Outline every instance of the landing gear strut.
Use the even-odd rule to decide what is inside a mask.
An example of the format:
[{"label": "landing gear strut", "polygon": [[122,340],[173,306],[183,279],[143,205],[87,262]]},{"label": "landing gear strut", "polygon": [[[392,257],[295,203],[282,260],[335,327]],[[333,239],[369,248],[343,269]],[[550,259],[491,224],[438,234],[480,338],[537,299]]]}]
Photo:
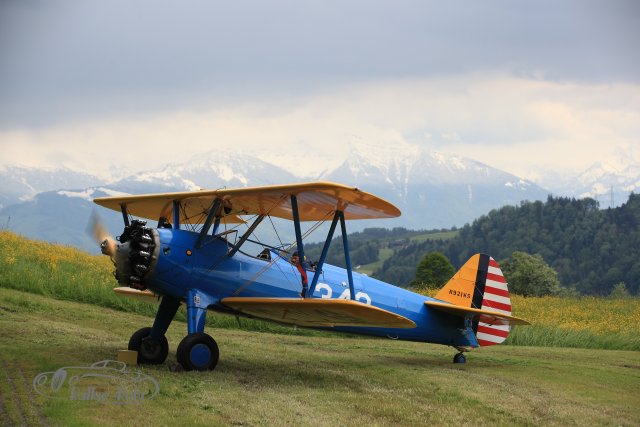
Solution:
[{"label": "landing gear strut", "polygon": [[[216,367],[219,357],[219,349],[215,339],[203,332],[205,324],[206,309],[211,304],[211,300],[206,294],[191,290],[187,296],[187,304],[188,334],[180,343],[177,349],[177,360],[184,370],[188,371],[195,370],[201,371],[212,370]],[[164,296],[160,304],[153,327],[142,328],[133,334],[129,343],[129,349],[138,351],[138,363],[161,364],[166,360],[168,353],[168,344],[165,334],[181,303],[179,299],[169,296]]]},{"label": "landing gear strut", "polygon": [[216,367],[219,357],[219,349],[215,340],[207,334],[202,332],[197,332],[187,335],[180,343],[177,350],[177,359],[180,364],[186,371],[196,370],[201,371],[212,370]]},{"label": "landing gear strut", "polygon": [[131,336],[128,347],[129,350],[134,350],[138,352],[138,363],[143,364],[161,364],[166,360],[168,353],[168,342],[164,334],[161,339],[157,340],[150,337],[152,327],[146,327],[137,331]]},{"label": "landing gear strut", "polygon": [[464,352],[459,352],[461,353],[458,353],[454,356],[453,361],[454,364],[462,364],[466,363],[466,358],[463,353]]}]

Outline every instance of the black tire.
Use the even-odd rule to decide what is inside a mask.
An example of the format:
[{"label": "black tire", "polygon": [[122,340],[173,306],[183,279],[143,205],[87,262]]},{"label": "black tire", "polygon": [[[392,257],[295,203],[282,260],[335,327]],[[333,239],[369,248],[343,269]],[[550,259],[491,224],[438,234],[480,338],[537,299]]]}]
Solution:
[{"label": "black tire", "polygon": [[145,327],[135,332],[131,337],[128,346],[128,350],[134,350],[138,352],[137,360],[139,364],[161,364],[166,360],[168,353],[168,341],[164,335],[160,340],[154,340],[150,338],[152,327]]},{"label": "black tire", "polygon": [[462,364],[466,363],[466,358],[463,353],[459,353],[455,355],[453,359],[453,363],[458,364]]},{"label": "black tire", "polygon": [[196,370],[201,371],[212,370],[216,367],[219,357],[219,349],[217,343],[212,337],[205,333],[195,333],[186,336],[180,343],[177,349],[177,360],[186,371]]}]

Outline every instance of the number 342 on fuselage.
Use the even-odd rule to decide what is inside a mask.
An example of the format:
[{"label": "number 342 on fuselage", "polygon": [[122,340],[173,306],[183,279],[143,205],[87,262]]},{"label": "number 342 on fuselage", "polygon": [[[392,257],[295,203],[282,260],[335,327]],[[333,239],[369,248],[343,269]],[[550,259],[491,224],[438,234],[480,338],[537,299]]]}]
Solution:
[{"label": "number 342 on fuselage", "polygon": [[[113,258],[116,268],[117,294],[160,302],[154,324],[132,334],[128,348],[137,351],[139,363],[159,364],[164,362],[169,351],[165,334],[180,304],[187,307],[187,334],[177,347],[177,361],[187,370],[215,369],[219,356],[218,343],[204,331],[206,312],[211,310],[233,315],[264,319],[286,324],[453,346],[459,350],[454,362],[464,362],[463,352],[477,347],[499,344],[507,338],[512,324],[528,324],[524,320],[511,316],[511,305],[506,281],[496,261],[484,254],[473,255],[433,299],[352,271],[346,225],[349,220],[398,217],[401,211],[387,201],[356,188],[328,182],[100,198],[95,203],[122,213],[125,227],[117,243],[96,223],[95,231],[103,252]],[[272,218],[291,220],[296,241],[275,246],[261,243],[254,233],[263,224],[274,224]],[[318,263],[309,263],[304,254],[304,237],[324,221],[331,222]],[[324,263],[337,226],[341,227],[346,269]],[[146,222],[136,218],[158,220],[157,228],[147,227]],[[312,227],[303,234],[302,223],[312,223]]]}]

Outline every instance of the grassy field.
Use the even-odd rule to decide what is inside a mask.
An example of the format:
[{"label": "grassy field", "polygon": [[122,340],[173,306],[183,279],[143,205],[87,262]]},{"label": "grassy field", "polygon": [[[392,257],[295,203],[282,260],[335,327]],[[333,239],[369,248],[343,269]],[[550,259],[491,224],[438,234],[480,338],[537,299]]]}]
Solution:
[{"label": "grassy field", "polygon": [[358,272],[364,274],[371,275],[377,270],[382,267],[383,263],[394,254],[393,249],[386,248],[382,248],[379,252],[379,256],[378,260],[372,263],[359,266],[355,269]]},{"label": "grassy field", "polygon": [[293,425],[524,425],[640,425],[640,352],[511,346],[489,347],[469,354],[467,365],[451,364],[452,349],[441,346],[376,339],[346,337],[328,334],[308,337],[227,329],[208,329],[221,346],[221,361],[213,372],[171,373],[168,368],[175,360],[175,348],[187,329],[183,322],[174,322],[167,334],[171,348],[168,363],[155,367],[136,367],[157,380],[161,391],[155,398],[135,405],[118,405],[45,398],[34,393],[31,383],[38,373],[55,371],[63,366],[87,366],[103,359],[115,359],[117,350],[125,347],[132,332],[151,323],[152,318],[93,305],[64,301],[0,287],[0,364],[2,371],[0,382],[0,417],[3,425]]},{"label": "grassy field", "polygon": [[[111,290],[118,285],[113,276],[114,266],[108,257],[101,255],[90,255],[74,248],[26,239],[10,232],[0,231],[0,286],[52,297],[57,299],[83,302],[143,315],[154,316],[157,309],[155,305],[118,296]],[[216,315],[207,317],[207,325],[213,327],[242,329],[256,331],[268,331],[285,334],[294,334],[317,335],[323,332],[286,328],[275,324],[247,319],[243,319],[239,324],[234,317]],[[179,320],[186,320],[185,310],[182,306],[176,317]]]},{"label": "grassy field", "polygon": [[411,237],[410,240],[415,243],[421,243],[425,241],[432,240],[447,240],[457,236],[458,232],[457,230],[453,231],[435,232],[426,233]]},{"label": "grassy field", "polygon": [[640,299],[636,298],[617,299],[594,297],[534,297],[526,298],[512,295],[512,303],[514,314],[531,322],[531,326],[517,328],[510,334],[507,343],[514,345],[611,349],[640,350]]},{"label": "grassy field", "polygon": [[[52,297],[59,299],[89,303],[122,311],[149,316],[155,315],[156,306],[117,296],[111,291],[116,284],[112,274],[113,266],[106,256],[92,256],[72,248],[25,239],[9,232],[0,232],[0,286]],[[585,297],[562,298],[556,297],[530,298],[512,296],[514,315],[530,320],[532,326],[516,328],[508,338],[507,344],[533,346],[591,348],[629,350],[640,350],[640,335],[637,328],[640,323],[640,298],[616,299]],[[288,328],[266,322],[244,319],[239,324],[233,316],[209,315],[206,320],[209,327],[257,331],[263,331],[288,335],[323,336],[323,332]],[[185,312],[181,308],[176,319],[185,320]]]},{"label": "grassy field", "polygon": [[[378,260],[372,263],[357,266],[356,271],[364,274],[371,275],[376,271],[381,268],[384,262],[394,254],[394,250],[387,247],[382,247],[379,252]],[[420,243],[429,240],[440,240],[438,239],[447,240],[453,238],[458,234],[457,229],[456,231],[434,232],[427,232],[415,235],[409,238],[410,243]]]},{"label": "grassy field", "polygon": [[222,357],[215,372],[170,373],[169,367],[175,363],[175,348],[185,334],[184,312],[180,312],[167,334],[171,348],[168,361],[162,366],[138,368],[158,381],[161,393],[153,399],[136,405],[119,405],[44,398],[34,392],[32,382],[39,372],[53,372],[64,366],[86,366],[101,360],[116,358],[117,349],[125,349],[131,334],[140,327],[151,325],[156,306],[115,296],[111,262],[106,257],[88,255],[74,249],[27,240],[7,232],[0,232],[0,425],[356,425],[616,425],[640,425],[640,303],[639,299],[567,298],[513,298],[514,314],[532,320],[533,326],[515,328],[505,345],[485,348],[469,353],[467,365],[452,365],[453,349],[442,346],[349,336],[291,328],[243,319],[239,325],[233,317],[209,314],[206,330],[218,340]]}]

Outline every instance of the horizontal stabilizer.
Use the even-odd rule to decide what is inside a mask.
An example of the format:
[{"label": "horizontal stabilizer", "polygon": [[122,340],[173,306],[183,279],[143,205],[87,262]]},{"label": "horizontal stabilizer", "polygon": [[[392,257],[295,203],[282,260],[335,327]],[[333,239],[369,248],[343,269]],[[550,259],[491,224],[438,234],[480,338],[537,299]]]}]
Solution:
[{"label": "horizontal stabilizer", "polygon": [[339,299],[261,298],[237,297],[231,297],[220,300],[223,304],[245,314],[264,319],[272,320],[277,322],[302,326],[321,326],[325,327],[344,326],[379,327],[396,328],[412,328],[416,326],[414,322],[398,314],[356,301]]},{"label": "horizontal stabilizer", "polygon": [[133,288],[127,287],[119,287],[112,289],[116,294],[124,296],[142,301],[149,303],[159,303],[161,296],[154,293],[148,290],[138,290]]},{"label": "horizontal stabilizer", "polygon": [[513,316],[500,313],[491,310],[457,306],[449,303],[444,303],[433,301],[426,301],[425,304],[430,307],[458,316],[463,317],[479,318],[481,316],[484,323],[495,325],[530,325],[528,321]]}]

